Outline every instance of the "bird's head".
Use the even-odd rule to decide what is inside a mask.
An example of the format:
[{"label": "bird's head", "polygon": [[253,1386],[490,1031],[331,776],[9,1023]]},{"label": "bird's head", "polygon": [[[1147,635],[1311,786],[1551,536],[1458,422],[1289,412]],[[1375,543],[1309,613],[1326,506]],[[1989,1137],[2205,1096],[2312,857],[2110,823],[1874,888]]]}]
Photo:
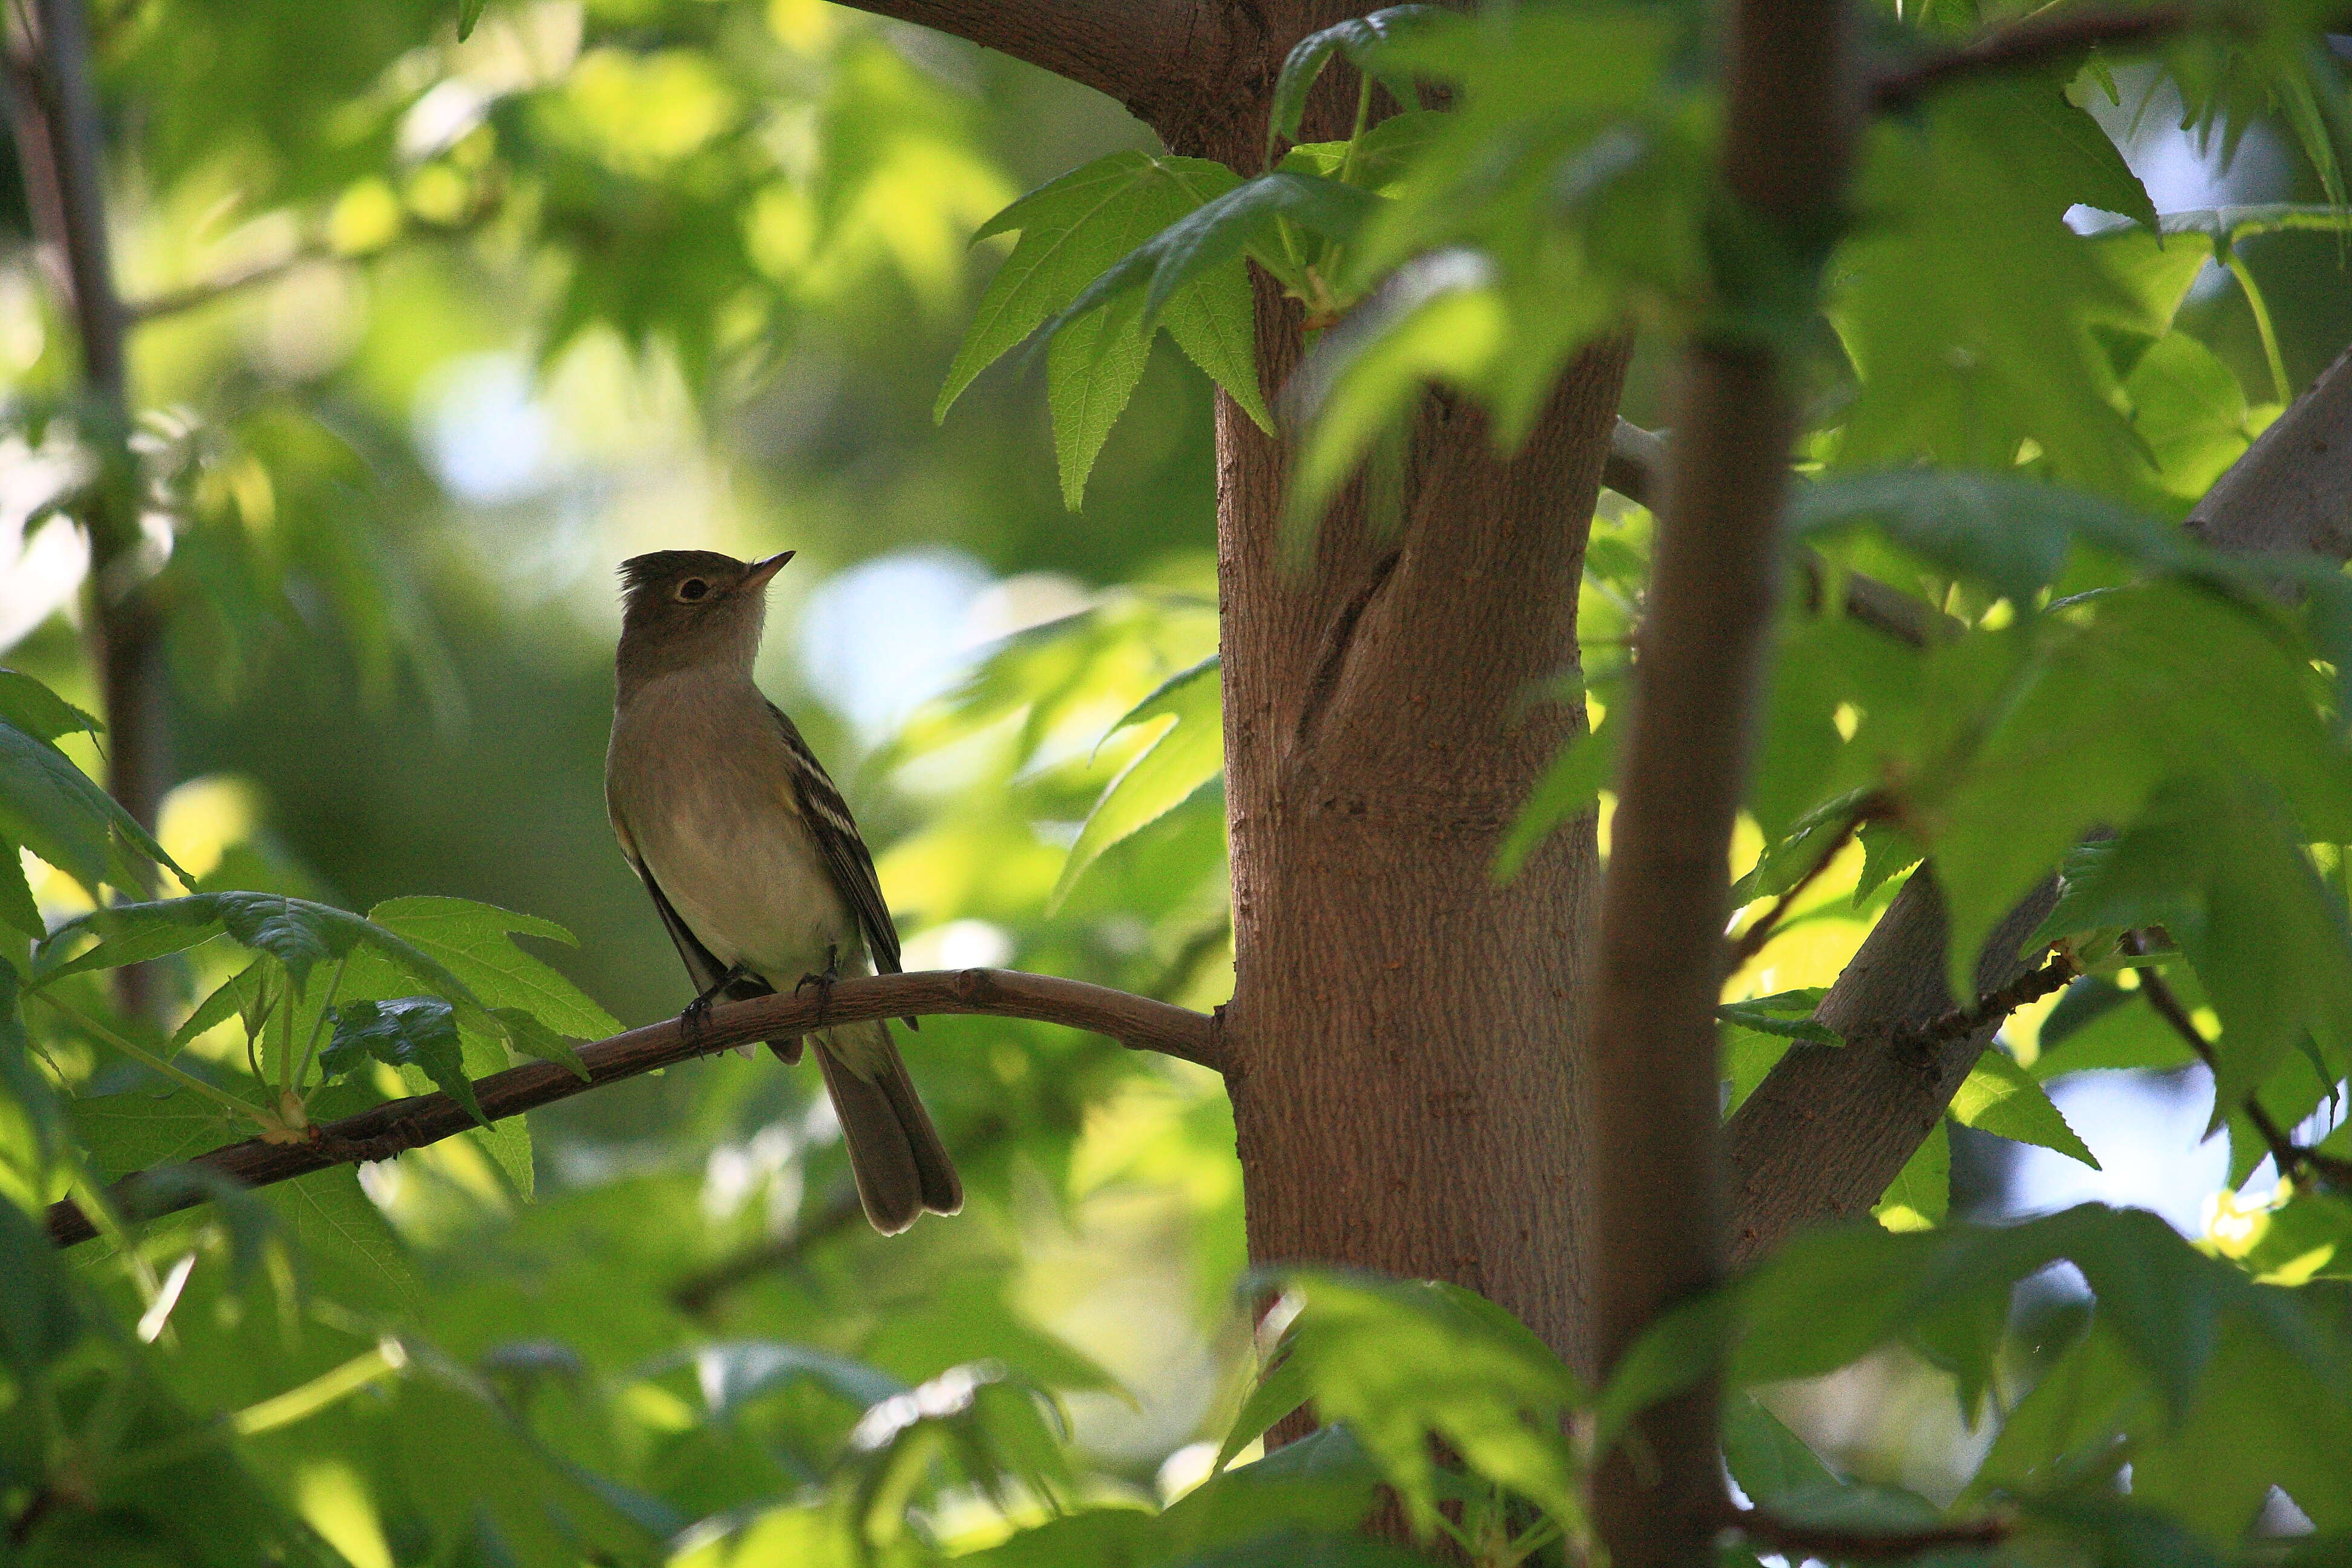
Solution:
[{"label": "bird's head", "polygon": [[618,658],[624,682],[679,668],[709,665],[735,666],[748,671],[756,655],[764,621],[766,584],[794,554],[790,550],[750,563],[712,551],[672,550],[640,555],[622,563],[624,623]]}]

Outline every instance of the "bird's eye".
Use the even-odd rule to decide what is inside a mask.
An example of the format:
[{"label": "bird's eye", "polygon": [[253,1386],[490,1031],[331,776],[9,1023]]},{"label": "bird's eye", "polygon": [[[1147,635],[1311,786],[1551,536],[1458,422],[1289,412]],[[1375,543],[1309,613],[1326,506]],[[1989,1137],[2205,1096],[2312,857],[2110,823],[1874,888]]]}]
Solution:
[{"label": "bird's eye", "polygon": [[709,591],[709,585],[704,579],[689,578],[679,584],[676,592],[677,599],[687,602],[694,602],[705,598]]}]

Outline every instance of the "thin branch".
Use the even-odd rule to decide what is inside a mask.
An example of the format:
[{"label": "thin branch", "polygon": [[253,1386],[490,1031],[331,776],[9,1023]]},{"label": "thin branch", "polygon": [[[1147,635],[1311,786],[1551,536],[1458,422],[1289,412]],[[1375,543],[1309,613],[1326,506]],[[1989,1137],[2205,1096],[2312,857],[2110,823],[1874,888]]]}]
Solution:
[{"label": "thin branch", "polygon": [[[585,1080],[555,1062],[534,1062],[477,1080],[473,1087],[486,1118],[498,1121],[613,1082],[740,1044],[791,1037],[834,1025],[909,1016],[982,1015],[1051,1021],[1107,1035],[1131,1049],[1153,1050],[1220,1071],[1223,1056],[1219,1018],[1129,994],[1066,979],[1005,971],[967,969],[844,979],[825,992],[774,995],[714,1007],[698,1028],[671,1019],[582,1047]],[[210,1152],[189,1162],[252,1186],[268,1185],[339,1164],[380,1160],[446,1139],[478,1124],[446,1094],[434,1093],[388,1102],[319,1129],[309,1142],[289,1144],[254,1140]],[[141,1204],[136,1173],[111,1188],[112,1202],[144,1217],[194,1205],[204,1194],[183,1186],[163,1201]],[[60,1247],[89,1239],[94,1233],[88,1216],[68,1200],[50,1206],[48,1234]]]},{"label": "thin branch", "polygon": [[1822,875],[1874,813],[1878,803],[1874,800],[1867,801],[1849,817],[1816,859],[1793,885],[1784,891],[1767,912],[1744,931],[1727,950],[1724,965],[1725,977],[1734,974],[1764,948],[1800,897]]},{"label": "thin branch", "polygon": [[[719,1299],[765,1273],[791,1267],[821,1243],[856,1226],[865,1214],[853,1181],[839,1181],[814,1208],[799,1218],[790,1232],[759,1242],[685,1276],[669,1289],[670,1300],[680,1310],[698,1319],[710,1314]],[[952,1163],[960,1169],[968,1169],[1012,1136],[1013,1123],[1005,1118],[991,1116],[952,1143],[950,1152]]]},{"label": "thin branch", "polygon": [[[2291,1136],[2256,1099],[2250,1095],[2240,1107],[2264,1142],[2282,1178],[2291,1178],[2306,1170],[2315,1173],[2328,1186],[2352,1187],[2352,1163],[2294,1142]],[[2155,1011],[2189,1047],[2213,1076],[2218,1089],[2221,1073],[2216,1052],[2155,965],[2135,965],[2140,986]],[[2144,954],[2149,946],[2141,933],[2132,932],[2126,943],[2134,954]]]},{"label": "thin branch", "polygon": [[1722,1525],[1794,1563],[1809,1560],[1834,1562],[1893,1562],[1955,1548],[1993,1546],[2005,1541],[2014,1532],[2014,1522],[1999,1515],[1898,1533],[1865,1532],[1833,1529],[1780,1518],[1765,1510],[1727,1506]]},{"label": "thin branch", "polygon": [[1998,1026],[2014,1012],[2065,986],[2080,973],[2070,956],[2062,952],[2014,981],[1981,994],[1972,1005],[1950,1010],[1924,1024],[1893,1029],[1887,1037],[1891,1047],[1915,1052],[1927,1051]]},{"label": "thin branch", "polygon": [[[2126,11],[2082,10],[2058,15],[2043,13],[1990,31],[1969,42],[1886,72],[1873,84],[1873,105],[1883,113],[1907,110],[1938,88],[1977,76],[2030,69],[2070,60],[2099,46],[2132,47],[2157,44],[2189,27],[2196,19],[2186,6],[2161,5]],[[2221,19],[2209,12],[2201,19],[2210,22]]]},{"label": "thin branch", "polygon": [[324,245],[306,245],[278,256],[236,268],[144,300],[126,301],[121,309],[127,322],[135,325],[195,310],[247,289],[279,279],[309,264],[337,259],[339,254]]}]

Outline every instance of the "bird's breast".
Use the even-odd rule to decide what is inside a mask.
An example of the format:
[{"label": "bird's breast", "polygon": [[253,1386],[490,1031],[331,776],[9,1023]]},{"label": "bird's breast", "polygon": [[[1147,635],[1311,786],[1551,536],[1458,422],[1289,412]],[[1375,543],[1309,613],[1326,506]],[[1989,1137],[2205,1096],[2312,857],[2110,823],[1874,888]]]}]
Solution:
[{"label": "bird's breast", "polygon": [[[616,726],[615,763],[609,781],[615,810],[647,868],[688,928],[723,965],[743,964],[782,989],[825,967],[828,946],[839,946],[845,973],[854,963],[856,926],[799,813],[782,746],[772,740],[764,709],[723,746],[690,728],[691,710],[631,733]],[[653,766],[633,765],[630,750],[656,747],[662,754]]]}]

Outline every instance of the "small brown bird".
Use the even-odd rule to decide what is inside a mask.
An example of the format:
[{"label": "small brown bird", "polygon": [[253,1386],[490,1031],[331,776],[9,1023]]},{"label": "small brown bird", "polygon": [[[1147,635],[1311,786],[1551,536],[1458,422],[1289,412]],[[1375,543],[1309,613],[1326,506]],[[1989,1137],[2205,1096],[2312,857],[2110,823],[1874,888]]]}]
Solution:
[{"label": "small brown bird", "polygon": [[[623,851],[644,882],[698,991],[689,1015],[722,996],[736,1000],[844,973],[899,973],[899,942],[869,853],[840,795],[789,718],[761,693],[751,675],[765,620],[765,586],[793,552],[749,563],[709,551],[663,551],[624,563],[625,620],[616,659],[618,695],[605,771],[608,809]],[[961,1181],[908,1077],[887,1024],[878,1020],[818,1029],[815,1054],[844,1134],[857,1190],[869,1222],[886,1236],[906,1230],[924,1210],[951,1215],[961,1207]],[[767,1042],[780,1060],[797,1062],[801,1040]]]}]

